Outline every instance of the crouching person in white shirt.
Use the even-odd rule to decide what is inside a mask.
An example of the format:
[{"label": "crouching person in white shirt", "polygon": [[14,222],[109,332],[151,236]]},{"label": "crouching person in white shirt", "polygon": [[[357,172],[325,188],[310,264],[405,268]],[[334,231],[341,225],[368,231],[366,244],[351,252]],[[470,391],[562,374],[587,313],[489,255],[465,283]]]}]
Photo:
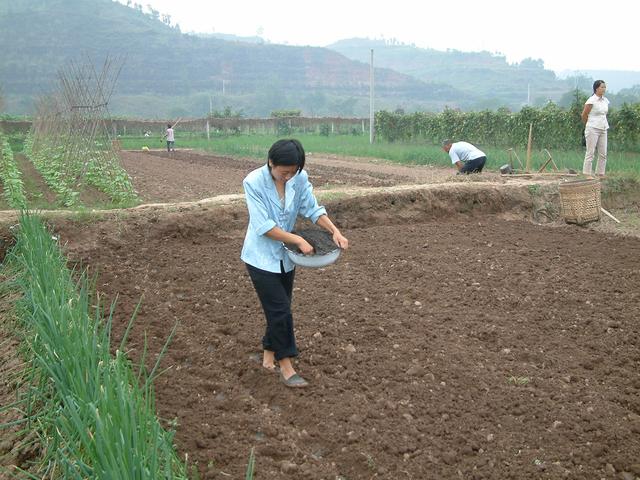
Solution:
[{"label": "crouching person in white shirt", "polygon": [[449,139],[447,139],[442,142],[442,149],[449,154],[453,165],[455,165],[458,170],[458,174],[481,173],[485,164],[487,159],[486,158],[486,154],[470,143],[461,141],[459,142],[454,142]]}]

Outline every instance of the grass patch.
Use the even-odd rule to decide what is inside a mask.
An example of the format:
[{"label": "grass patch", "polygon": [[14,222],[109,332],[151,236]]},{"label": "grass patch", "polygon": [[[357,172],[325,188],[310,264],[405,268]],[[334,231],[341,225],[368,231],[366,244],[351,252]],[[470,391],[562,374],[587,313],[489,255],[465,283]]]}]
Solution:
[{"label": "grass patch", "polygon": [[528,192],[529,190],[530,195],[535,196],[539,195],[541,191],[541,188],[539,184],[532,184],[527,186]]},{"label": "grass patch", "polygon": [[25,143],[27,135],[27,132],[14,132],[16,133],[7,134],[5,133],[4,135],[7,139],[12,150],[15,153],[21,152],[24,148]]},{"label": "grass patch", "polygon": [[320,190],[316,190],[315,194],[318,199],[324,201],[335,201],[347,198],[349,194],[345,192],[329,192]]},{"label": "grass patch", "polygon": [[100,220],[104,218],[104,213],[82,208],[79,208],[67,217],[71,221],[80,225],[88,225]]}]

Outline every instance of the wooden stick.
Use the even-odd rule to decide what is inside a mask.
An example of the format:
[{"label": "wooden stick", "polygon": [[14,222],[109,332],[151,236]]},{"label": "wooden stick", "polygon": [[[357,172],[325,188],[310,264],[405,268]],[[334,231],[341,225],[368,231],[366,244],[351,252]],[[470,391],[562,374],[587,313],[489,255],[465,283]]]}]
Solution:
[{"label": "wooden stick", "polygon": [[532,137],[532,123],[530,123],[529,133],[528,138],[527,150],[526,167],[526,171],[529,172],[531,171],[531,159]]},{"label": "wooden stick", "polygon": [[529,173],[521,173],[505,174],[501,174],[501,176],[508,177],[527,177],[540,176],[561,177],[575,177],[579,175],[575,173],[548,172],[539,173],[535,172],[531,172]]},{"label": "wooden stick", "polygon": [[544,172],[545,169],[552,159],[550,156],[543,165],[542,165],[538,171],[538,173],[540,173]]},{"label": "wooden stick", "polygon": [[609,212],[603,208],[601,206],[600,210],[616,222],[619,223],[621,223],[620,220],[619,220],[615,217]]},{"label": "wooden stick", "polygon": [[548,165],[550,163],[551,163],[555,172],[558,172],[559,170],[552,157],[550,153],[547,149],[544,149],[544,152],[547,154],[548,158],[546,161],[538,171],[538,173],[540,173],[544,171]]},{"label": "wooden stick", "polygon": [[513,167],[512,159],[511,155],[513,154],[521,168],[524,169],[524,165],[523,164],[519,158],[516,152],[513,148],[509,148],[511,149],[508,149],[509,154],[509,158],[512,169]]},{"label": "wooden stick", "polygon": [[547,149],[544,149],[544,150],[547,154],[551,160],[551,162],[555,171],[559,171],[559,169],[557,166],[557,165],[553,159],[550,153]]}]

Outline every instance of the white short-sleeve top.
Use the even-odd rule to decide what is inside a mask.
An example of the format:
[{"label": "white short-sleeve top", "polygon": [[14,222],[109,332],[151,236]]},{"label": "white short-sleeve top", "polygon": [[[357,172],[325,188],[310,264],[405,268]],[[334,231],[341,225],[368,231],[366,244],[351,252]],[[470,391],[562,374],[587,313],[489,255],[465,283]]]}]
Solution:
[{"label": "white short-sleeve top", "polygon": [[591,110],[588,115],[586,127],[596,128],[606,130],[610,127],[607,120],[609,101],[605,96],[600,97],[594,94],[585,103],[585,105],[589,104],[593,105]]}]

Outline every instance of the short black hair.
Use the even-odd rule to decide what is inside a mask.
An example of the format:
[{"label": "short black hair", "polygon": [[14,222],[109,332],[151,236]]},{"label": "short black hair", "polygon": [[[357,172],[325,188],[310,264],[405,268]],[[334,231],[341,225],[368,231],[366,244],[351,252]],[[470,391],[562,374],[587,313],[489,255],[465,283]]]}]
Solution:
[{"label": "short black hair", "polygon": [[296,165],[298,173],[304,168],[305,162],[305,151],[300,141],[293,139],[281,139],[274,143],[269,150],[268,154],[268,158],[273,166],[287,166]]}]

